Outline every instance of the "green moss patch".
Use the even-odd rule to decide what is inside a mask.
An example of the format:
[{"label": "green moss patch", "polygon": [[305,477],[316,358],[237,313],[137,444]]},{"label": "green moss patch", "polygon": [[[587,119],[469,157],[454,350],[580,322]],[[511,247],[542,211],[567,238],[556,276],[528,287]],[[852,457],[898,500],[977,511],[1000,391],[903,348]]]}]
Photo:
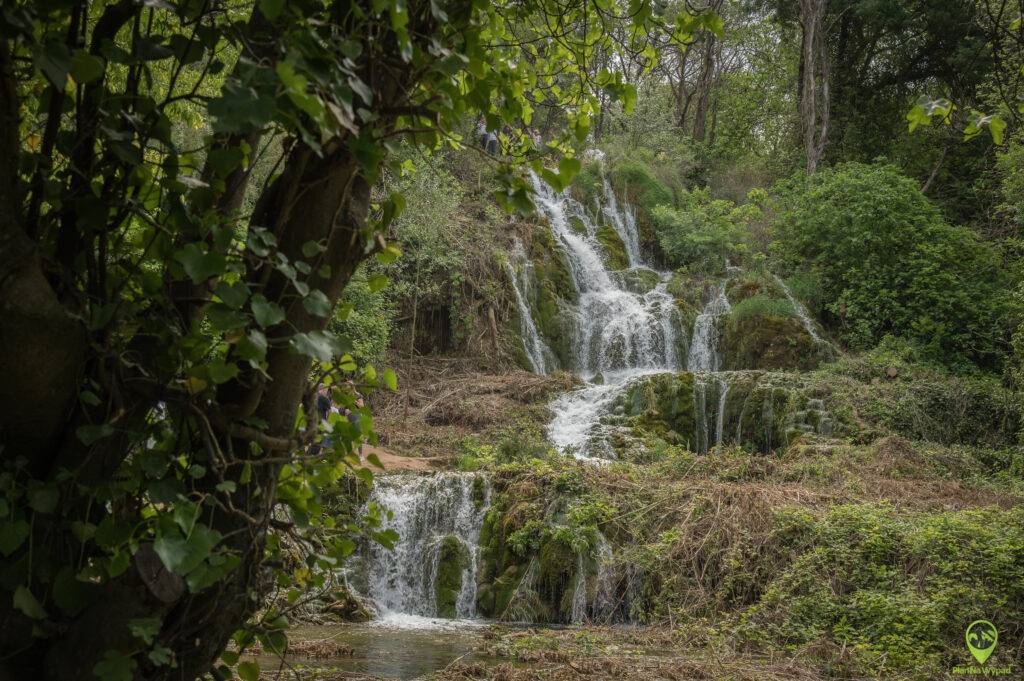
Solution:
[{"label": "green moss patch", "polygon": [[608,268],[612,270],[624,270],[629,268],[629,261],[624,244],[621,238],[614,228],[609,225],[602,225],[597,229],[596,234],[597,239],[601,246],[605,257],[605,263]]},{"label": "green moss patch", "polygon": [[462,588],[463,575],[470,563],[470,556],[467,548],[455,535],[448,535],[443,539],[439,548],[434,586],[435,590],[435,600],[437,617],[454,618],[457,614],[457,604],[458,596]]}]

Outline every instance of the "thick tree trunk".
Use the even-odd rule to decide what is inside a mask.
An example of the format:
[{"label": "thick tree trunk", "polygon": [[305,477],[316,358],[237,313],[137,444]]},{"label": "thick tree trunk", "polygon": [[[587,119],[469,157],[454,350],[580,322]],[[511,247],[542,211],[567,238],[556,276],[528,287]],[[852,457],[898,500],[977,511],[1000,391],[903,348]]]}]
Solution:
[{"label": "thick tree trunk", "polygon": [[812,174],[816,171],[827,143],[828,135],[830,102],[829,81],[829,68],[825,40],[824,18],[825,0],[800,0],[802,31],[801,54],[801,80],[798,92],[802,139],[806,160],[807,173]]}]

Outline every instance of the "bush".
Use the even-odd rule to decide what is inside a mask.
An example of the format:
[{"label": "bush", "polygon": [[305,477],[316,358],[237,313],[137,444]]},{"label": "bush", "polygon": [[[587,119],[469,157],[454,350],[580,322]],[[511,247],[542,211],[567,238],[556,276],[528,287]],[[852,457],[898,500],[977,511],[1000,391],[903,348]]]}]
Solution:
[{"label": "bush", "polygon": [[852,347],[870,348],[887,333],[915,340],[929,358],[957,367],[972,362],[984,366],[996,366],[1006,346],[1006,329],[1000,327],[999,312],[1007,300],[998,256],[969,230],[946,225],[939,212],[919,190],[915,182],[889,166],[849,163],[809,176],[798,175],[777,186],[780,211],[775,221],[776,241],[772,246],[790,271],[808,266],[819,282],[827,321]]},{"label": "bush", "polygon": [[721,269],[726,259],[739,252],[746,238],[746,223],[756,207],[749,205],[738,208],[729,201],[712,199],[709,190],[697,189],[680,194],[679,208],[661,204],[652,211],[652,222],[661,247],[671,264],[678,266],[700,264],[714,271]]}]

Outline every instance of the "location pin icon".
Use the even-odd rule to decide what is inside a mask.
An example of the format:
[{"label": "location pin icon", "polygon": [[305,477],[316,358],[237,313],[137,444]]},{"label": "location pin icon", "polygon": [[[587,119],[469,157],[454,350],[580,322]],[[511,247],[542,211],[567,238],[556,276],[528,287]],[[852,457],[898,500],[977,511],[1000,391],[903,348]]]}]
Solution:
[{"label": "location pin icon", "polygon": [[990,622],[986,620],[978,620],[971,623],[966,630],[966,643],[969,650],[979,664],[984,664],[989,657],[994,652],[998,638],[997,628]]}]

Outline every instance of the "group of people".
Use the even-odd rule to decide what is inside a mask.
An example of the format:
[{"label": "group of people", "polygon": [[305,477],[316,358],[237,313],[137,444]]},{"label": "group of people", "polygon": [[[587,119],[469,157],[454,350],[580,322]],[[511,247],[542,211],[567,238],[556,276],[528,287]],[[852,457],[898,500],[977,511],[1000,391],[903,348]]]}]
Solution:
[{"label": "group of people", "polygon": [[[330,387],[322,384],[317,391],[316,404],[317,411],[320,421],[326,426],[329,422],[331,414],[338,414],[344,416],[359,432],[361,416],[358,410],[364,408],[364,399],[357,390],[354,408],[340,408],[333,400]],[[322,442],[313,444],[310,449],[310,453],[315,455],[324,447],[331,447],[333,443],[333,437],[329,434],[323,437]],[[362,457],[362,443],[360,438],[359,451]]]},{"label": "group of people", "polygon": [[[489,128],[485,118],[481,117],[477,124],[477,133],[480,144],[488,154],[495,155],[499,154],[499,141],[498,132]],[[534,148],[539,150],[542,145],[542,138],[539,131],[533,127],[527,127],[523,130],[532,140]],[[506,124],[501,131],[506,139],[510,139],[512,134],[512,128]]]}]

